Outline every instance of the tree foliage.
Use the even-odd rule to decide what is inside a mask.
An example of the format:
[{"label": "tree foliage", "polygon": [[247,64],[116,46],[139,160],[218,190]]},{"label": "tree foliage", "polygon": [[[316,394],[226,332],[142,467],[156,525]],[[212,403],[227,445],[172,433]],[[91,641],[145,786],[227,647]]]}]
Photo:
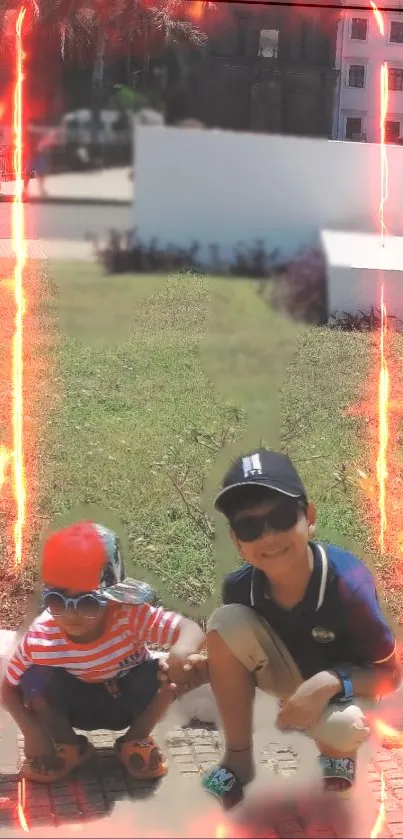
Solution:
[{"label": "tree foliage", "polygon": [[[115,52],[126,45],[129,40],[133,44],[146,33],[149,41],[158,41],[162,44],[174,41],[188,42],[200,47],[206,43],[206,37],[201,28],[187,14],[187,6],[190,11],[193,3],[186,4],[181,0],[100,0],[27,0],[30,22],[32,26],[41,28],[46,37],[59,43],[62,55],[78,47],[89,48],[97,43],[100,31],[105,41],[105,49]],[[0,0],[0,27],[4,30],[20,5],[8,0]],[[206,2],[198,5],[210,9],[214,4]]]}]

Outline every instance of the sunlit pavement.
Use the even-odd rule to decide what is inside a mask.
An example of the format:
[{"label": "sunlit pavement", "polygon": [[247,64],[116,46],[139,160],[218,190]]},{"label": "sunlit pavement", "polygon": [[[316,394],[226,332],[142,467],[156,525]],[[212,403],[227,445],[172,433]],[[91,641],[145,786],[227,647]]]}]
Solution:
[{"label": "sunlit pavement", "polygon": [[[132,207],[124,204],[96,204],[92,205],[78,204],[33,204],[25,204],[25,223],[26,239],[51,241],[56,240],[83,242],[88,234],[93,234],[103,238],[113,229],[123,232],[133,227],[134,219]],[[0,243],[11,238],[11,215],[12,203],[0,203]]]},{"label": "sunlit pavement", "polygon": [[257,717],[255,751],[258,764],[256,781],[250,786],[245,803],[229,817],[224,816],[217,804],[202,791],[200,783],[200,775],[217,761],[221,750],[221,736],[213,726],[180,727],[178,716],[171,715],[158,730],[157,739],[169,758],[170,772],[157,790],[137,784],[128,778],[112,754],[114,738],[109,732],[98,732],[91,738],[97,749],[97,758],[73,779],[55,785],[50,789],[31,784],[25,785],[22,817],[18,810],[18,772],[22,751],[14,728],[5,712],[1,713],[0,751],[2,767],[0,790],[0,836],[23,835],[18,821],[36,835],[71,835],[84,831],[86,836],[135,837],[139,836],[202,837],[260,837],[267,839],[318,837],[329,839],[370,836],[378,816],[380,806],[381,772],[384,776],[386,794],[384,806],[386,818],[377,835],[383,837],[403,837],[403,750],[378,748],[375,760],[369,761],[368,754],[362,754],[356,793],[351,801],[334,800],[321,794],[314,746],[300,735],[281,736],[274,726],[275,703],[261,696]]},{"label": "sunlit pavement", "polygon": [[[133,201],[133,182],[130,176],[130,167],[121,167],[80,173],[66,173],[46,176],[45,181],[46,197],[41,194],[39,183],[35,178],[30,181],[28,192],[28,198],[37,199],[44,198],[59,200],[82,201],[116,202],[127,203]],[[15,193],[16,186],[13,181],[1,183],[0,197],[12,197]]]}]

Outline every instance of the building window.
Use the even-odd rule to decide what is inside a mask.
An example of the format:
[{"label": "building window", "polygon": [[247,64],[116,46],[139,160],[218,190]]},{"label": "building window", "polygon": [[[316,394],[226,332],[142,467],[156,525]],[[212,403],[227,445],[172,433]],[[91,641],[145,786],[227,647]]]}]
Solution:
[{"label": "building window", "polygon": [[362,133],[362,117],[346,117],[346,125],[345,136],[346,140],[354,140],[358,138]]},{"label": "building window", "polygon": [[259,46],[259,57],[268,58],[277,58],[278,50],[279,30],[271,30],[263,29],[260,31]]},{"label": "building window", "polygon": [[399,140],[400,136],[400,121],[387,120],[385,123],[385,133],[387,142],[392,142]]},{"label": "building window", "polygon": [[395,43],[403,43],[403,21],[392,21],[390,29],[390,42]]},{"label": "building window", "polygon": [[389,89],[396,91],[403,91],[403,69],[399,68],[389,68],[388,72],[389,84]]},{"label": "building window", "polygon": [[351,40],[366,41],[367,37],[368,22],[366,18],[352,18],[351,25]]},{"label": "building window", "polygon": [[349,87],[360,88],[364,88],[365,84],[365,65],[360,65],[352,64],[349,68],[348,83]]}]

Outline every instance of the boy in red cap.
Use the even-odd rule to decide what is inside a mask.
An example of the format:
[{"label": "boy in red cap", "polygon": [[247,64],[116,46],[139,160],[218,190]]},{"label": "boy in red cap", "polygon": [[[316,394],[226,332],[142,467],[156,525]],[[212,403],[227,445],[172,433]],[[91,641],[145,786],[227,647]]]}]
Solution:
[{"label": "boy in red cap", "polygon": [[[201,680],[201,656],[196,655],[204,642],[204,634],[197,624],[173,612],[149,604],[151,589],[145,584],[126,578],[117,535],[101,525],[90,522],[79,522],[53,533],[45,543],[42,563],[43,603],[45,611],[31,624],[8,663],[2,687],[3,702],[24,735],[26,753],[21,776],[36,782],[49,783],[59,781],[92,757],[95,750],[84,735],[77,735],[74,729],[89,731],[100,729],[119,731],[129,729],[115,743],[116,756],[135,780],[154,780],[166,774],[167,765],[150,733],[167,710],[176,694],[197,686]],[[151,657],[146,643],[171,647],[167,662],[163,667],[158,659]]]}]

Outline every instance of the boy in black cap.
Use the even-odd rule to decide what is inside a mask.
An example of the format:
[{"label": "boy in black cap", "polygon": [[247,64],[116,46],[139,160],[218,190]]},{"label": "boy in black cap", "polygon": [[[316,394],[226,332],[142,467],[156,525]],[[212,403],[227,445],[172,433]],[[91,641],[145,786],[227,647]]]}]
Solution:
[{"label": "boy in black cap", "polygon": [[243,800],[243,787],[254,777],[253,745],[253,707],[256,686],[280,701],[276,723],[280,731],[299,730],[313,738],[318,748],[325,790],[346,793],[354,786],[357,750],[371,733],[365,713],[381,695],[393,692],[400,684],[400,671],[395,654],[395,639],[381,611],[373,578],[366,566],[355,556],[333,545],[325,547],[314,541],[315,510],[293,465],[285,455],[262,449],[236,460],[223,482],[223,486],[215,501],[215,507],[227,517],[232,539],[244,561],[243,566],[226,577],[223,586],[223,605],[211,616],[207,631],[209,677],[222,720],[226,747],[222,762],[204,777],[204,788],[220,799],[226,810]]}]

